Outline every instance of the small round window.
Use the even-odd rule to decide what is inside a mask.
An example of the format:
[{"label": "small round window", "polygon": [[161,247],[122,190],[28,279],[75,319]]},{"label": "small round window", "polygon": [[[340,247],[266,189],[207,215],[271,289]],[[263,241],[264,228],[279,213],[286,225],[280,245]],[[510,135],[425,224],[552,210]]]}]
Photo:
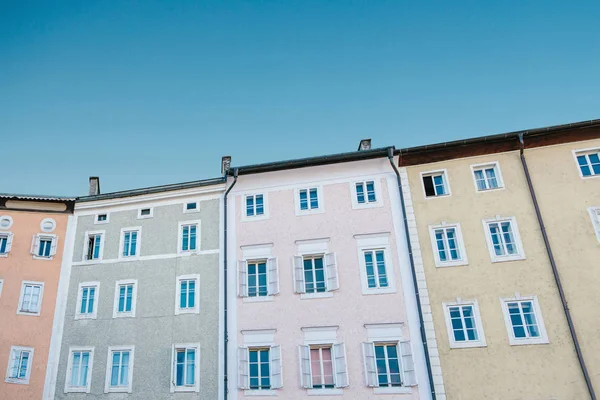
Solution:
[{"label": "small round window", "polygon": [[13,222],[12,218],[9,216],[0,216],[0,229],[8,229],[12,226]]},{"label": "small round window", "polygon": [[51,218],[47,218],[41,221],[40,227],[43,232],[50,232],[54,231],[56,227],[56,223],[54,219]]}]

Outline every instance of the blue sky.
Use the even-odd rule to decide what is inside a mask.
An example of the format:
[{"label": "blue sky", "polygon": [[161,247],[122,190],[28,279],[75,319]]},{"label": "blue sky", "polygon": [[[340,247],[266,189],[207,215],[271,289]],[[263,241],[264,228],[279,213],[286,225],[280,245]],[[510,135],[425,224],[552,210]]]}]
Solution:
[{"label": "blue sky", "polygon": [[85,195],[89,175],[100,175],[103,192],[207,178],[220,174],[220,156],[231,155],[235,165],[263,162],[355,150],[361,138],[372,137],[374,146],[407,147],[522,129],[600,118],[600,2],[510,1],[337,1],[333,0],[227,1],[5,1],[0,2],[0,143],[3,172],[0,176],[0,192]]}]

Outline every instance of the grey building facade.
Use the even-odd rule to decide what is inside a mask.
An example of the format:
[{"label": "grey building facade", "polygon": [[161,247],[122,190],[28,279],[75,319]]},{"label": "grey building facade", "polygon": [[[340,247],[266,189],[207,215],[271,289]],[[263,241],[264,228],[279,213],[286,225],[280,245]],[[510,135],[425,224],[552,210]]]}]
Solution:
[{"label": "grey building facade", "polygon": [[45,399],[59,399],[90,398],[167,399],[219,399],[222,376],[219,361],[223,341],[219,302],[221,295],[221,249],[220,220],[224,183],[219,179],[166,187],[85,197],[75,204],[72,248],[66,248],[70,263],[63,277],[65,288],[59,288],[58,309],[63,311],[62,326],[58,326],[51,351],[48,382]]}]

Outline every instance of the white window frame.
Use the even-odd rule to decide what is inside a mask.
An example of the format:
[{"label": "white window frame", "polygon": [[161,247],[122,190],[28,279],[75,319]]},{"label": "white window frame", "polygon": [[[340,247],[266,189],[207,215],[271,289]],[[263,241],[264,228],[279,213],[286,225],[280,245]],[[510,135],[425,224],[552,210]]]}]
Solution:
[{"label": "white window frame", "polygon": [[[357,243],[357,250],[359,270],[361,281],[362,294],[366,295],[383,294],[396,293],[395,270],[393,259],[393,255],[390,244],[390,232],[371,234],[361,234],[353,235]],[[388,283],[388,287],[381,287],[369,288],[368,283],[368,279],[366,271],[366,262],[364,256],[364,251],[376,251],[383,249]]]},{"label": "white window frame", "polygon": [[[100,212],[102,213],[95,214],[94,217],[94,224],[98,225],[99,224],[108,224],[110,221],[110,213],[106,212]],[[98,220],[101,215],[106,215],[106,220],[102,221]]]},{"label": "white window frame", "polygon": [[[267,190],[262,192],[247,192],[242,194],[240,204],[241,202],[241,221],[244,222],[251,221],[255,221],[269,219],[270,215],[269,210],[269,203],[268,194]],[[246,197],[256,196],[257,195],[263,195],[263,207],[264,211],[262,215],[258,215],[248,216],[246,213]]]},{"label": "white window frame", "polygon": [[[129,260],[134,260],[140,258],[141,251],[142,237],[142,226],[137,226],[135,227],[129,227],[121,228],[120,233],[120,238],[118,254],[118,259]],[[132,256],[124,256],[123,253],[125,241],[125,233],[130,232],[134,232],[132,231],[137,231],[136,248],[136,254]]]},{"label": "white window frame", "polygon": [[[36,316],[40,316],[43,302],[44,286],[44,282],[41,282],[24,280],[21,283],[21,288],[17,311],[16,313],[19,315]],[[25,285],[32,285],[41,286],[40,291],[38,306],[37,312],[29,312],[21,311],[21,308],[24,297],[25,291]]]},{"label": "white window frame", "polygon": [[[200,212],[200,201],[196,201],[187,201],[183,203],[183,212],[184,214],[191,213],[196,213]],[[187,205],[193,203],[197,204],[195,209],[187,209]]]},{"label": "white window frame", "polygon": [[[134,361],[135,345],[123,345],[121,346],[110,346],[108,347],[106,372],[104,393],[132,393],[133,372],[134,368]],[[130,351],[130,357],[128,369],[128,387],[111,387],[110,384],[112,368],[112,351]]]},{"label": "white window frame", "polygon": [[[294,189],[295,211],[297,216],[316,214],[325,213],[325,206],[323,190],[323,185],[309,185],[300,187]],[[300,190],[307,190],[308,202],[310,208],[310,189],[317,189],[318,208],[313,209],[301,210],[300,201]]]},{"label": "white window frame", "polygon": [[596,178],[600,177],[600,174],[597,174],[588,176],[584,176],[579,165],[577,158],[578,156],[590,154],[600,153],[600,148],[588,148],[584,149],[572,150],[572,152],[574,159],[576,167],[577,167],[578,173],[581,179],[589,179]]},{"label": "white window frame", "polygon": [[[508,336],[509,344],[514,346],[519,345],[542,344],[548,344],[549,341],[544,321],[538,299],[536,295],[521,296],[519,293],[515,293],[514,297],[510,298],[500,298],[501,305]],[[508,303],[513,302],[519,302],[521,301],[530,301],[532,302],[538,327],[540,331],[540,337],[534,338],[515,338],[512,325],[508,308]]]},{"label": "white window frame", "polygon": [[7,222],[6,226],[4,226],[0,225],[0,231],[5,231],[9,230],[12,226],[13,224],[13,220],[11,216],[7,215],[1,215],[0,218],[0,222],[4,221],[8,221]]},{"label": "white window frame", "polygon": [[[279,294],[280,278],[278,258],[272,256],[272,251],[273,243],[268,243],[266,244],[241,246],[242,254],[242,260],[238,261],[236,278],[237,276],[237,293],[238,297],[241,297],[243,302],[268,302],[274,300],[274,295]],[[247,266],[248,263],[256,262],[264,260],[267,264],[267,286],[268,292],[267,296],[255,296],[253,297],[247,296],[248,289]],[[269,273],[269,260],[273,258],[276,265],[276,270],[277,288],[276,293],[272,293],[270,287],[271,277]],[[245,279],[245,284],[241,285],[240,279]],[[245,269],[245,274],[240,270],[243,266]],[[242,292],[242,286],[245,286],[245,293]]]},{"label": "white window frame", "polygon": [[3,287],[4,279],[0,279],[0,295],[1,297]]},{"label": "white window frame", "polygon": [[[487,346],[486,340],[477,300],[464,300],[458,297],[456,301],[444,302],[442,303],[445,319],[450,348],[462,348],[485,347]],[[450,312],[450,307],[460,307],[462,306],[471,306],[473,310],[473,317],[478,338],[477,340],[455,341]]]},{"label": "white window frame", "polygon": [[[8,364],[6,373],[5,378],[5,382],[14,384],[29,385],[31,373],[34,355],[34,348],[30,347],[20,346],[11,346],[9,355],[8,360]],[[11,378],[10,375],[11,369],[12,355],[14,351],[29,351],[30,353],[28,360],[26,375],[25,379]]]},{"label": "white window frame", "polygon": [[[420,173],[420,183],[423,193],[425,199],[446,198],[452,195],[450,183],[448,174],[447,169],[437,169],[439,170],[424,171]],[[444,188],[448,192],[442,195],[427,196],[424,183],[422,178],[429,176],[440,175],[440,173],[443,177]]]},{"label": "white window frame", "polygon": [[[188,274],[186,275],[181,275],[176,277],[176,292],[175,311],[175,315],[186,314],[200,314],[200,274]],[[194,295],[194,307],[190,308],[180,309],[180,303],[181,287],[180,282],[184,280],[195,280],[196,289]]]},{"label": "white window frame", "polygon": [[[476,193],[483,193],[496,191],[505,189],[504,181],[502,175],[499,162],[497,161],[491,161],[493,162],[474,164],[470,165],[471,170],[471,174],[473,181]],[[493,168],[495,173],[498,186],[497,188],[488,188],[483,190],[479,190],[477,185],[477,181],[475,177],[475,171],[489,168]],[[487,179],[486,181],[486,187],[487,185]]]},{"label": "white window frame", "polygon": [[[126,279],[124,280],[119,280],[115,282],[115,290],[113,310],[113,318],[134,318],[136,311],[137,296],[138,286],[138,279]],[[119,286],[124,285],[129,285],[131,284],[133,285],[132,294],[132,302],[131,311],[127,312],[118,312],[119,298]]]},{"label": "white window frame", "polygon": [[[200,343],[183,343],[179,344],[172,344],[171,370],[170,393],[181,392],[194,392],[198,393],[200,390]],[[176,370],[175,366],[176,362],[176,354],[179,349],[195,349],[194,372],[194,386],[175,386],[176,376]]]},{"label": "white window frame", "polygon": [[[64,393],[90,393],[91,389],[91,385],[93,369],[94,352],[95,348],[94,347],[78,346],[69,346],[68,361],[66,373],[64,389]],[[70,385],[73,365],[73,352],[89,352],[88,373],[86,385],[85,387],[74,387]]]},{"label": "white window frame", "polygon": [[[335,267],[337,278],[337,288],[330,288],[327,270],[327,256],[332,254],[335,260],[336,258],[336,254],[329,251],[329,238],[319,239],[299,240],[294,243],[297,245],[297,253],[292,260],[292,274],[294,282],[294,289],[295,293],[300,293],[300,297],[302,300],[307,299],[312,299],[333,297],[333,291],[339,290],[339,273],[336,260]],[[312,293],[300,292],[298,287],[297,289],[295,270],[297,257],[319,257],[323,257],[325,284],[326,282],[326,291],[322,292],[314,292]]]},{"label": "white window frame", "polygon": [[[345,348],[345,344],[337,338],[337,332],[340,326],[323,326],[321,327],[302,327],[303,337],[304,341],[303,346],[309,346],[309,361],[310,359],[310,347],[318,346],[331,347],[332,364],[332,368],[334,383],[334,388],[312,388],[312,372],[310,375],[311,385],[302,384],[308,396],[321,396],[344,395],[344,388],[348,386],[348,360]],[[336,345],[342,349],[345,366],[346,382],[338,382],[337,375],[339,372],[336,365]],[[303,374],[301,350],[302,346],[299,346],[300,358],[300,367],[301,379]]]},{"label": "white window frame", "polygon": [[[178,226],[177,254],[182,255],[186,255],[197,254],[200,252],[201,244],[201,220],[191,220],[187,221],[179,221]],[[182,230],[183,226],[196,224],[196,248],[193,250],[182,250],[183,234]]]},{"label": "white window frame", "polygon": [[[447,223],[443,220],[440,224],[428,226],[434,259],[436,267],[451,267],[468,265],[468,259],[461,227],[460,223]],[[447,229],[449,228],[454,228],[456,233],[457,248],[460,254],[460,259],[456,260],[443,261],[440,259],[439,252],[437,245],[437,240],[435,235],[435,231],[441,229]]]},{"label": "white window frame", "polygon": [[12,247],[12,243],[14,236],[12,232],[8,231],[0,231],[0,236],[6,238],[7,242],[5,253],[0,253],[0,257],[6,258],[10,252],[10,251]]},{"label": "white window frame", "polygon": [[[508,217],[494,216],[496,217],[482,220],[491,261],[492,263],[499,262],[523,260],[526,258],[518,227],[518,225],[515,216]],[[501,223],[504,222],[510,222],[517,250],[517,254],[512,255],[498,256],[495,254],[494,247],[489,226],[490,223]]]},{"label": "white window frame", "polygon": [[[56,228],[57,224],[55,220],[52,218],[44,218],[40,223],[40,230],[45,233],[49,233],[53,232]],[[46,224],[50,224],[49,227],[46,227]]]},{"label": "white window frame", "polygon": [[[352,209],[360,209],[382,207],[383,205],[383,196],[381,186],[381,178],[367,178],[359,180],[349,182],[352,200]],[[366,189],[366,182],[374,181],[374,186],[376,201],[372,202],[368,202],[367,194]],[[360,184],[358,183],[363,183],[365,190],[365,203],[359,203],[357,196],[356,184]]]},{"label": "white window frame", "polygon": [[[105,230],[97,230],[95,231],[86,231],[85,233],[83,247],[82,262],[92,264],[103,260],[103,254],[106,236],[105,234]],[[101,235],[100,243],[99,256],[97,259],[92,259],[88,260],[86,256],[88,252],[89,239],[90,235]]]},{"label": "white window frame", "polygon": [[592,223],[593,228],[598,242],[600,242],[600,207],[589,207],[588,209]]},{"label": "white window frame", "polygon": [[[76,308],[74,320],[85,319],[97,319],[97,313],[99,300],[100,282],[98,281],[94,281],[92,282],[83,282],[79,283],[78,287]],[[83,298],[83,287],[95,287],[95,296],[92,313],[88,314],[81,314],[81,306]]]},{"label": "white window frame", "polygon": [[[280,383],[279,387],[273,378],[275,368],[272,356],[274,348],[279,348],[279,352],[281,353],[281,347],[277,346],[274,339],[275,329],[266,329],[262,330],[243,330],[241,331],[243,338],[243,346],[238,348],[238,357],[237,361],[240,372],[242,369],[240,365],[239,352],[245,352],[247,362],[249,363],[249,349],[262,348],[269,348],[269,368],[271,389],[256,389],[242,388],[243,384],[240,379],[238,381],[238,385],[244,392],[244,396],[277,396],[277,391],[283,387],[283,382],[282,369],[280,368],[279,367]],[[246,371],[248,376],[248,385],[250,376],[248,371]],[[280,358],[279,365],[281,368],[282,363]]]},{"label": "white window frame", "polygon": [[[31,250],[32,258],[36,260],[52,260],[56,253],[58,245],[58,236],[54,234],[48,233],[38,233],[33,236]],[[42,240],[47,241],[49,239],[51,243],[50,248],[49,256],[39,256],[37,253],[39,249]]]},{"label": "white window frame", "polygon": [[[153,218],[154,207],[142,207],[138,209],[137,219],[144,219]],[[142,210],[145,210],[149,208],[150,212],[148,215],[142,215]]]}]

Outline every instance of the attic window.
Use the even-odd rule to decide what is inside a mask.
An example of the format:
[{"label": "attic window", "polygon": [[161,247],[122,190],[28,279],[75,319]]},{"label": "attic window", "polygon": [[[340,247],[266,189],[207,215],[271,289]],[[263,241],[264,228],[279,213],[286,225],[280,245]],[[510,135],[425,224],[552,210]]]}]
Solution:
[{"label": "attic window", "polygon": [[95,223],[99,224],[106,223],[109,221],[108,214],[104,213],[105,214],[100,214],[96,215],[96,218]]},{"label": "attic window", "polygon": [[153,217],[153,208],[143,208],[138,210],[138,219],[151,218]]},{"label": "attic window", "polygon": [[198,212],[199,210],[199,203],[197,202],[188,202],[183,204],[183,212],[185,213],[189,213]]}]

